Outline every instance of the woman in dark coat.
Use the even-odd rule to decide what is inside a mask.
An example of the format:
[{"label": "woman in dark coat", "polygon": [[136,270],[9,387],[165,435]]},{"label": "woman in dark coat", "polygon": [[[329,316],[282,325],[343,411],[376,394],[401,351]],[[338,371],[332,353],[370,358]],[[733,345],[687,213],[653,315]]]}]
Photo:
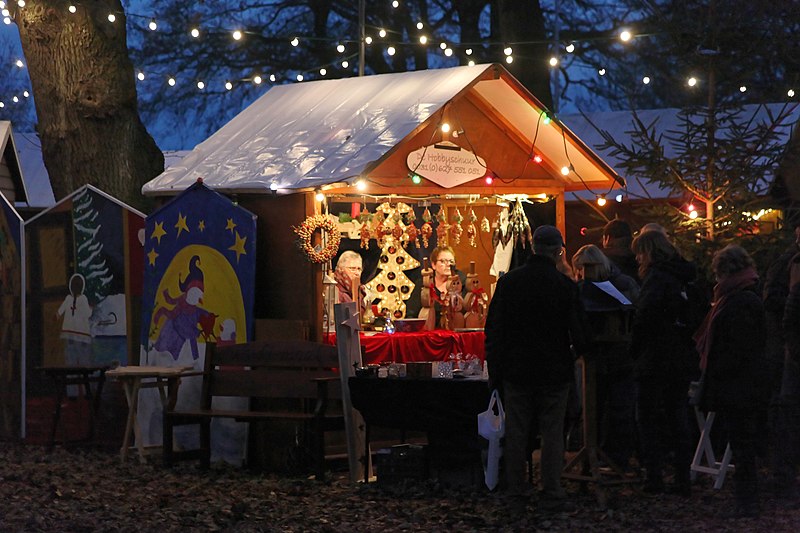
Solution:
[{"label": "woman in dark coat", "polygon": [[674,484],[670,491],[683,496],[690,496],[690,467],[692,448],[690,438],[688,408],[688,389],[691,380],[697,377],[697,356],[692,339],[692,332],[680,319],[687,302],[685,295],[687,285],[695,279],[695,266],[681,257],[663,233],[650,231],[639,235],[632,243],[632,249],[636,256],[642,281],[632,333],[631,355],[635,362],[635,373],[638,385],[638,397],[637,402],[642,452],[641,462],[647,472],[644,491],[654,493],[666,491],[663,476],[664,457],[673,452]]},{"label": "woman in dark coat", "polygon": [[714,411],[721,417],[733,452],[736,516],[758,516],[756,472],[756,455],[758,438],[764,427],[769,390],[764,352],[766,340],[765,312],[758,290],[758,276],[752,259],[741,246],[728,245],[714,255],[712,267],[718,282],[714,289],[714,304],[705,321],[695,336],[700,357],[700,367],[706,370],[702,405],[710,411]]}]

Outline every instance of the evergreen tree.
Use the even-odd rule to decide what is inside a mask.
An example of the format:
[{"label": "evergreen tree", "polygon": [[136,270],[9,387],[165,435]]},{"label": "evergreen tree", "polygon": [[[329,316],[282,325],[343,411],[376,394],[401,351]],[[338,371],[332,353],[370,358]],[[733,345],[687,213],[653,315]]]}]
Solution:
[{"label": "evergreen tree", "polygon": [[102,254],[103,244],[97,241],[96,237],[101,225],[98,220],[99,213],[94,206],[95,195],[87,187],[73,196],[73,225],[76,254],[76,272],[82,275],[85,280],[85,287],[84,292],[91,305],[95,305],[107,296],[107,288],[113,279],[113,275],[107,266]]}]

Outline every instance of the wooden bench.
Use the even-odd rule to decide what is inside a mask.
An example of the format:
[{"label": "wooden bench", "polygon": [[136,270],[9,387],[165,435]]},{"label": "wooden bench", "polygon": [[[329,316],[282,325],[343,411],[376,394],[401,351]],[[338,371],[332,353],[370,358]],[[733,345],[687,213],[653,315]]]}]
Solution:
[{"label": "wooden bench", "polygon": [[[210,434],[211,420],[215,418],[228,418],[243,422],[286,421],[301,424],[311,432],[316,476],[320,480],[324,479],[325,445],[325,432],[344,430],[344,418],[340,406],[332,406],[332,401],[341,400],[341,385],[338,373],[338,356],[336,347],[303,340],[276,340],[224,346],[207,343],[200,406],[196,409],[165,409],[163,419],[163,456],[165,465],[170,466],[178,459],[199,459],[203,469],[210,467]],[[196,450],[173,450],[173,427],[191,424],[200,425],[200,448]],[[241,410],[221,410],[212,408],[212,400],[215,396],[248,398],[250,408]]]}]

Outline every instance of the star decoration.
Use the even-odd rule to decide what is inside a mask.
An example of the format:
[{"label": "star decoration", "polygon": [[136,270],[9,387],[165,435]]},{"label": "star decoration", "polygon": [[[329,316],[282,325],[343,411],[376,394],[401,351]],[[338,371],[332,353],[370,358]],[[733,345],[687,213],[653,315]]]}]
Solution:
[{"label": "star decoration", "polygon": [[200,220],[198,224],[198,229],[202,232],[204,232],[205,228],[205,224],[204,220]]},{"label": "star decoration", "polygon": [[341,325],[348,327],[355,331],[361,330],[360,318],[359,314],[355,313],[345,320],[341,322]]},{"label": "star decoration", "polygon": [[160,244],[160,240],[162,236],[166,235],[166,231],[163,228],[163,221],[161,222],[156,222],[153,231],[151,235],[151,239],[153,238],[157,239],[159,246]]},{"label": "star decoration", "polygon": [[151,250],[147,255],[149,262],[150,266],[155,266],[155,261],[159,254],[154,251],[156,250],[152,249]]},{"label": "star decoration", "polygon": [[185,231],[189,234],[189,229],[187,223],[186,217],[179,213],[178,217],[178,221],[174,227],[178,230],[176,238],[180,236],[181,231]]},{"label": "star decoration", "polygon": [[228,218],[230,219],[227,219],[227,224],[225,229],[229,230],[233,232],[234,228],[238,225],[234,223],[232,219]]},{"label": "star decoration", "polygon": [[235,232],[235,244],[227,249],[236,252],[237,264],[241,255],[246,255],[245,245],[247,237],[242,238],[238,232]]}]

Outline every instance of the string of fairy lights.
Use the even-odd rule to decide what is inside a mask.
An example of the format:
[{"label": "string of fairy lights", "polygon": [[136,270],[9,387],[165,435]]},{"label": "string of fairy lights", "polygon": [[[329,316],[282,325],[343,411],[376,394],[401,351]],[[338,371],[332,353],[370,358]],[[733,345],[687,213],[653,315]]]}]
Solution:
[{"label": "string of fairy lights", "polygon": [[[154,77],[171,88],[191,82],[198,91],[213,89],[232,91],[237,85],[250,84],[258,86],[265,83],[294,82],[325,78],[334,69],[350,70],[357,65],[358,54],[348,50],[348,46],[361,44],[359,39],[336,39],[291,35],[283,38],[289,46],[296,48],[313,41],[330,41],[340,56],[332,62],[292,73],[264,73],[258,68],[253,68],[250,76],[233,79],[181,79],[175,74],[156,73],[153,77],[143,68],[135,69],[135,75],[139,83]],[[416,24],[419,35],[412,41],[394,38],[398,34],[385,28],[369,27],[364,39],[365,46],[381,45],[386,56],[394,56],[400,47],[421,46],[438,51],[445,61],[450,58],[458,64],[475,65],[473,57],[478,47],[489,50],[502,48],[502,58],[508,65],[514,62],[514,46],[537,44],[553,45],[551,41],[491,42],[487,41],[454,43],[425,33],[425,24],[421,21]],[[196,25],[186,29],[193,40],[216,34],[228,34],[233,43],[245,41],[250,33],[246,28],[221,29]],[[158,17],[128,12],[126,17],[137,30],[154,32],[159,31]],[[548,61],[549,66],[554,69],[559,68],[563,58],[574,54],[582,41],[574,41],[560,44]],[[0,7],[3,23],[10,26],[14,21],[14,10],[23,9],[26,4],[25,0],[8,1],[0,0]],[[25,89],[19,93],[10,95],[0,95],[0,110],[7,105],[22,104],[30,97],[30,89]],[[626,27],[604,38],[617,39],[624,45],[649,34],[635,34]],[[107,21],[113,25],[123,18],[124,13],[108,12]],[[690,76],[685,81],[687,88],[697,87],[701,80],[696,76]],[[75,15],[81,8],[81,3],[67,4],[67,13]],[[25,69],[25,64],[21,58],[14,58],[12,68]],[[647,86],[655,80],[645,74],[640,80],[641,84]],[[607,75],[607,68],[598,68],[596,75],[602,77]],[[795,98],[795,88],[788,88],[786,94],[788,98]],[[392,0],[391,5],[396,9],[400,7],[400,0]],[[738,88],[741,93],[747,92],[747,85],[743,84]]]}]

